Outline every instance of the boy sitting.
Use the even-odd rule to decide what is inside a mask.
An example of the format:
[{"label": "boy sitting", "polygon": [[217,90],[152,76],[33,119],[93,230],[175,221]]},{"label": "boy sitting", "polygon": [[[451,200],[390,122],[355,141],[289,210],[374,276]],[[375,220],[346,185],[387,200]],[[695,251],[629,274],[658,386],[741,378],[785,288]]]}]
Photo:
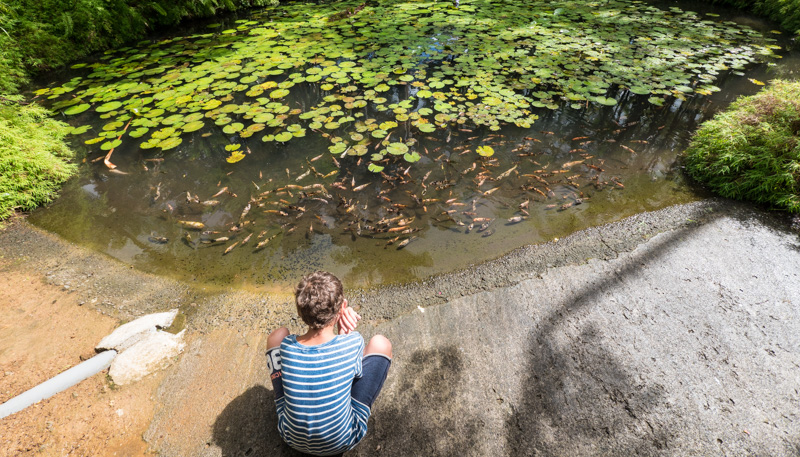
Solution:
[{"label": "boy sitting", "polygon": [[[360,318],[343,297],[343,285],[334,275],[324,272],[316,272],[303,278],[295,289],[297,312],[310,329],[302,336],[290,335],[288,329],[282,327],[272,332],[268,338],[267,359],[275,395],[279,432],[288,445],[302,452],[322,456],[335,455],[354,448],[366,434],[371,408],[385,381],[392,358],[391,342],[381,335],[374,336],[365,349],[363,337],[355,329]],[[338,323],[338,336],[334,328]]]}]

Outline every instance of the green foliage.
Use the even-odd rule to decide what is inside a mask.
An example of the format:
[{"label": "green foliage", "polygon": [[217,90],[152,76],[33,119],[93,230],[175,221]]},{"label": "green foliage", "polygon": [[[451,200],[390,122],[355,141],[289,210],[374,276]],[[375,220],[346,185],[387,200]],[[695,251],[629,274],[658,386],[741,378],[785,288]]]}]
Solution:
[{"label": "green foliage", "polygon": [[63,140],[71,128],[67,124],[52,119],[49,112],[37,104],[22,105],[18,103],[21,97],[13,97],[12,99],[0,98],[0,220],[9,217],[15,209],[28,210],[51,200],[60,186],[75,170],[75,165],[68,162],[72,157],[72,153]]},{"label": "green foliage", "polygon": [[750,0],[705,0],[710,3],[719,3],[729,5],[746,10],[751,11],[756,14],[762,15],[780,24],[783,29],[794,34],[800,35],[800,0],[758,0],[754,1]]},{"label": "green foliage", "polygon": [[795,213],[800,213],[800,82],[774,81],[768,88],[753,96],[740,98],[727,110],[701,125],[686,153],[687,170],[692,177],[707,184],[716,192],[726,197],[760,202]]},{"label": "green foliage", "polygon": [[114,47],[143,37],[156,28],[175,25],[183,19],[210,16],[221,11],[230,11],[270,3],[264,0],[189,0],[167,1],[101,0],[4,0],[0,5],[0,89],[0,93],[12,93],[26,81],[26,72],[36,72],[60,66],[94,52]]}]

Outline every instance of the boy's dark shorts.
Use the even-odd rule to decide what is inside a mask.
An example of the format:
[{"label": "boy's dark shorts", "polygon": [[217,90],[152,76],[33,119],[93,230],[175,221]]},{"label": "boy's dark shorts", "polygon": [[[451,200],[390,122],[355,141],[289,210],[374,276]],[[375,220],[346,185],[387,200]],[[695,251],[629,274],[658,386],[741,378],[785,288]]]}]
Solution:
[{"label": "boy's dark shorts", "polygon": [[[389,368],[391,364],[391,358],[381,354],[370,354],[362,358],[362,377],[354,379],[351,391],[351,397],[357,401],[371,408],[375,400],[380,392],[387,377]],[[284,393],[280,369],[280,357],[279,352],[280,348],[276,347],[271,349],[267,352],[268,364],[270,371],[270,375],[276,400],[283,397]]]}]

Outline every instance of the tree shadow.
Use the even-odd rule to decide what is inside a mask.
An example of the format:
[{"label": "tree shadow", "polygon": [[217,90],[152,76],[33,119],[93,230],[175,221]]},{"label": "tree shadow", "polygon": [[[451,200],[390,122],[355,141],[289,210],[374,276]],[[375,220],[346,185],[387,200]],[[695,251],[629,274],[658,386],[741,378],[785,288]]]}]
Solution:
[{"label": "tree shadow", "polygon": [[576,293],[555,306],[550,314],[543,316],[528,339],[526,367],[519,367],[524,370],[521,399],[506,422],[506,444],[510,455],[658,455],[669,451],[675,436],[664,410],[670,408],[668,388],[632,372],[619,350],[604,346],[603,330],[584,319],[595,299],[635,274],[642,266],[656,261],[696,230],[722,214],[714,213],[703,222],[666,234],[629,258],[624,267],[588,284]]},{"label": "tree shadow", "polygon": [[393,456],[425,455],[447,457],[464,455],[465,451],[474,447],[474,441],[478,430],[483,424],[480,420],[465,416],[459,409],[457,398],[465,389],[463,372],[466,366],[461,353],[455,345],[419,350],[412,353],[398,371],[390,374],[397,382],[383,399],[379,397],[369,424],[370,431],[357,448],[345,455],[350,456],[366,456],[370,455]]}]

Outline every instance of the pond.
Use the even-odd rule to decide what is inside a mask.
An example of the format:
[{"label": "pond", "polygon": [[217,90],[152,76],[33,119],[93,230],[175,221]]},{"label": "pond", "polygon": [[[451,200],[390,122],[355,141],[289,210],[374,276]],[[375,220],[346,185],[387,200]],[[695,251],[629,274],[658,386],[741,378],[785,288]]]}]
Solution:
[{"label": "pond", "polygon": [[697,198],[683,180],[676,160],[699,124],[740,94],[751,94],[772,77],[790,77],[799,66],[797,54],[786,51],[777,33],[755,20],[711,10],[696,13],[673,6],[659,7],[636,1],[579,2],[557,1],[520,5],[513,2],[464,0],[454,3],[416,1],[293,3],[252,12],[248,17],[210,25],[184,35],[139,43],[79,64],[34,93],[73,125],[73,141],[85,162],[54,204],[31,214],[30,222],[144,270],[210,286],[259,289],[285,288],[305,273],[322,268],[340,276],[350,287],[414,281],[500,256],[520,246],[551,240],[588,227]]}]

